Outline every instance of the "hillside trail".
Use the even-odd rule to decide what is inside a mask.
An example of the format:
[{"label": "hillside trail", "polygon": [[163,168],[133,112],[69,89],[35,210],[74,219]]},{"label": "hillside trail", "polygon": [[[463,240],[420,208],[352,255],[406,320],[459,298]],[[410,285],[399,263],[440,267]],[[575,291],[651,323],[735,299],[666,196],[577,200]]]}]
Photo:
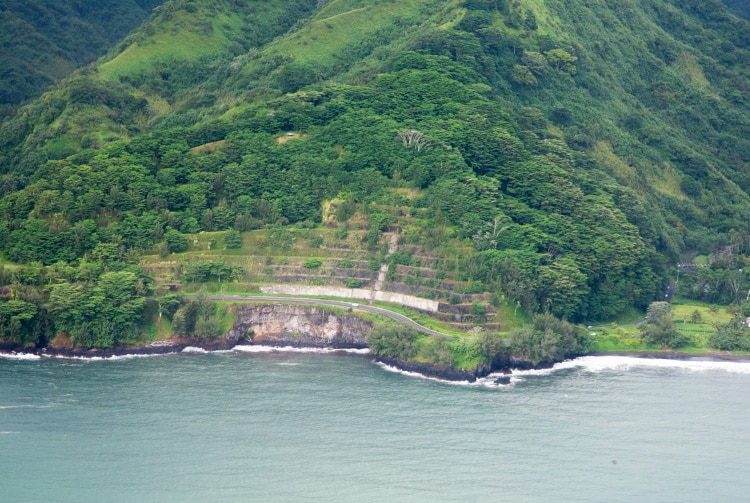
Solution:
[{"label": "hillside trail", "polygon": [[389,265],[388,260],[389,256],[397,251],[399,234],[397,232],[391,235],[389,243],[388,251],[384,258],[384,263],[380,267],[377,280],[373,288],[370,301],[371,305],[374,301],[376,296],[376,292],[381,291],[389,269]]}]

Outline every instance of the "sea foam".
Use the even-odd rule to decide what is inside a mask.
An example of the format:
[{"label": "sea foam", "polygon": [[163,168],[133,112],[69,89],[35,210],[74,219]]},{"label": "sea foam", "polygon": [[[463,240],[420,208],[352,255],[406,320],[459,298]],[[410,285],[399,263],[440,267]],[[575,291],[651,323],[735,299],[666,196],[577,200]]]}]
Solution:
[{"label": "sea foam", "polygon": [[371,352],[368,348],[359,349],[351,348],[343,348],[339,349],[335,348],[316,348],[302,347],[302,348],[287,346],[274,346],[252,345],[238,345],[233,348],[233,351],[252,353],[267,353],[280,352],[303,353],[333,354],[338,353],[356,354],[361,355],[366,355]]},{"label": "sea foam", "polygon": [[203,348],[191,346],[187,346],[181,351],[184,353],[197,353],[204,354],[209,352]]},{"label": "sea foam", "polygon": [[43,354],[43,357],[53,359],[76,360],[89,362],[100,361],[118,361],[139,358],[146,358],[150,357],[163,356],[171,353],[156,353],[152,354],[129,354],[105,356],[82,356],[78,355],[74,356],[70,356],[50,354]]},{"label": "sea foam", "polygon": [[513,370],[512,377],[540,375],[547,375],[561,370],[572,369],[578,369],[589,372],[601,372],[615,370],[623,371],[638,368],[650,368],[677,369],[696,372],[713,371],[723,371],[731,373],[750,374],[750,361],[731,361],[697,357],[693,359],[674,359],[631,356],[585,356],[555,364],[551,369],[531,370]]},{"label": "sea foam", "polygon": [[17,360],[37,360],[42,358],[39,355],[27,353],[0,353],[0,358],[12,359]]},{"label": "sea foam", "polygon": [[[711,371],[721,371],[740,374],[750,374],[750,361],[731,361],[711,359],[683,359],[649,358],[634,356],[586,356],[557,363],[552,368],[544,369],[523,370],[513,369],[510,374],[510,385],[516,384],[528,377],[550,375],[560,371],[572,369],[595,373],[615,370],[624,371],[640,368],[659,368],[698,372]],[[505,388],[507,385],[500,385],[494,382],[505,374],[493,373],[478,379],[474,382],[462,381],[452,381],[424,375],[416,372],[408,371],[379,362],[379,366],[388,371],[398,373],[406,376],[420,378],[448,384],[497,388]]]},{"label": "sea foam", "polygon": [[494,382],[501,374],[491,374],[483,378],[479,378],[473,382],[466,380],[458,381],[443,379],[437,377],[429,376],[416,372],[406,370],[380,362],[376,362],[377,365],[389,372],[397,373],[405,376],[417,378],[448,384],[462,386],[488,387],[495,388],[500,388],[505,387]]}]

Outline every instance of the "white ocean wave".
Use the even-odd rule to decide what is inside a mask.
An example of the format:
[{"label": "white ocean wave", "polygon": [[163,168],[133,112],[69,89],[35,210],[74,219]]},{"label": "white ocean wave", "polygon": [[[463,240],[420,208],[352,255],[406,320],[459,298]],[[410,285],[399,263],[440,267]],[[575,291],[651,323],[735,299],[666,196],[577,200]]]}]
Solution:
[{"label": "white ocean wave", "polygon": [[128,354],[112,356],[102,359],[109,360],[125,360],[139,358],[147,358],[152,357],[163,356],[171,353],[154,353],[152,354]]},{"label": "white ocean wave", "polygon": [[676,369],[698,372],[709,371],[723,371],[731,373],[750,374],[750,361],[729,361],[697,357],[687,360],[683,359],[649,358],[634,356],[584,356],[572,360],[568,360],[555,364],[552,368],[527,370],[513,369],[509,375],[497,373],[490,374],[473,382],[463,381],[452,381],[428,376],[415,372],[405,370],[379,362],[376,363],[387,371],[398,373],[406,376],[426,379],[449,384],[498,388],[504,388],[508,385],[497,384],[496,380],[501,377],[510,377],[510,385],[518,383],[529,377],[550,375],[562,370],[577,369],[593,373],[614,370],[629,370],[639,368],[653,368]]},{"label": "white ocean wave", "polygon": [[[484,387],[496,389],[506,388],[508,386],[494,382],[499,378],[505,376],[499,373],[491,374],[482,378],[478,378],[473,382],[466,380],[460,381],[448,380],[426,375],[416,372],[404,370],[394,366],[388,365],[382,362],[374,362],[380,367],[387,371],[400,374],[405,376],[423,379],[452,385],[474,387]],[[514,382],[511,377],[511,384]]]},{"label": "white ocean wave", "polygon": [[360,349],[348,348],[339,349],[333,348],[302,348],[287,346],[282,347],[278,346],[248,345],[237,345],[232,350],[237,352],[258,353],[288,352],[297,353],[313,353],[322,354],[345,353],[350,354],[367,355],[371,351],[367,348]]},{"label": "white ocean wave", "polygon": [[579,369],[589,372],[600,372],[614,370],[629,370],[637,368],[651,368],[678,369],[697,372],[712,371],[723,371],[731,373],[750,374],[750,361],[731,361],[697,357],[689,359],[676,359],[629,356],[585,356],[555,364],[551,369],[531,370],[513,370],[512,379],[525,376],[548,375],[557,371],[568,369]]},{"label": "white ocean wave", "polygon": [[187,346],[181,351],[184,353],[198,353],[205,354],[209,352],[209,351],[199,347]]},{"label": "white ocean wave", "polygon": [[374,362],[380,367],[387,371],[411,377],[419,378],[443,383],[457,385],[470,386],[476,384],[468,381],[453,381],[425,375],[417,372],[409,371],[381,362]]},{"label": "white ocean wave", "polygon": [[90,362],[97,361],[114,361],[127,360],[137,358],[145,358],[150,357],[163,356],[171,353],[154,353],[152,354],[129,354],[105,356],[82,356],[78,355],[74,356],[70,356],[50,354],[43,354],[44,357],[52,359],[77,360]]},{"label": "white ocean wave", "polygon": [[12,352],[14,353],[0,353],[0,358],[12,359],[17,360],[37,360],[42,358],[39,355],[27,353],[18,353]]}]

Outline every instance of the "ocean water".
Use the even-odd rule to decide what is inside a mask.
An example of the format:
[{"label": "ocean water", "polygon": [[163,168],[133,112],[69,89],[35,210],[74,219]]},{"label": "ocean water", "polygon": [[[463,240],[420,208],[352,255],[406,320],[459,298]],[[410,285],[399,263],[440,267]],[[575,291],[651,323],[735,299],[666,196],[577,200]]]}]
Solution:
[{"label": "ocean water", "polygon": [[97,360],[0,357],[0,502],[94,502],[373,501],[658,502],[750,501],[750,363],[654,360],[619,357],[588,357],[561,364],[552,371],[515,374],[511,386],[452,384],[405,375],[373,364],[369,356],[275,352],[185,353],[174,355]]}]

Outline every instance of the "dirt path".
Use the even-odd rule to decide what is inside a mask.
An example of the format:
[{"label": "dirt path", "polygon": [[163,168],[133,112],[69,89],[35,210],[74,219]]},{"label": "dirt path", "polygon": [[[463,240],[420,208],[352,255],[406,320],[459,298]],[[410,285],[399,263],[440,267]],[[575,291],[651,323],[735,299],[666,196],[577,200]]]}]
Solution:
[{"label": "dirt path", "polygon": [[376,292],[382,290],[382,287],[389,269],[389,264],[387,261],[388,257],[393,253],[397,251],[398,243],[398,233],[394,233],[390,238],[388,251],[384,258],[385,263],[381,264],[377,280],[372,291],[371,304],[375,299]]}]

